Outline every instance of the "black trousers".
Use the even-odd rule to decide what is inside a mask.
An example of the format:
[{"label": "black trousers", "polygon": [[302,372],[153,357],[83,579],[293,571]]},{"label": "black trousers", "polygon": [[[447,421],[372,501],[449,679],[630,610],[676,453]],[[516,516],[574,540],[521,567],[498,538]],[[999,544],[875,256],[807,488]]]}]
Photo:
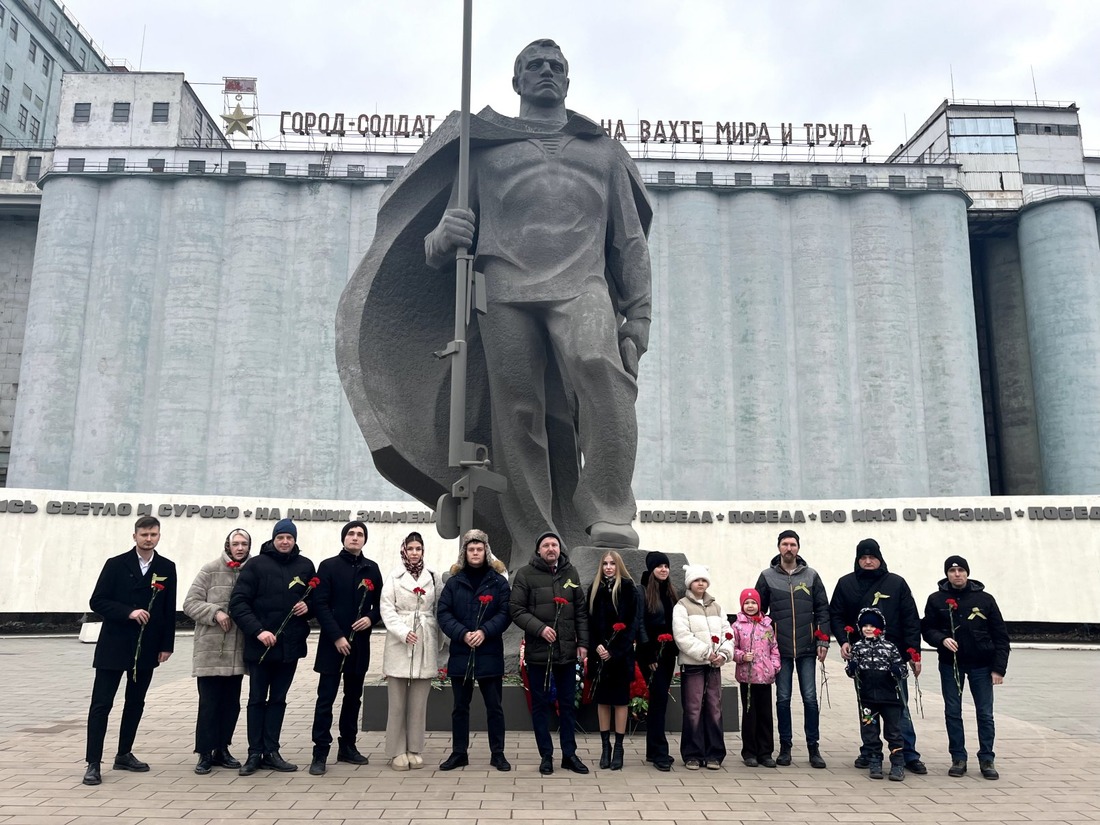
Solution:
[{"label": "black trousers", "polygon": [[487,730],[491,754],[503,753],[505,746],[505,719],[502,707],[503,676],[473,679],[451,676],[454,701],[452,715],[452,752],[464,754],[468,752],[469,742],[469,719],[475,681],[480,687],[486,710]]},{"label": "black trousers", "polygon": [[655,762],[668,760],[670,754],[666,733],[666,716],[669,699],[669,692],[676,662],[675,657],[665,657],[658,664],[657,670],[653,673],[649,687],[650,698],[646,721],[646,761]]},{"label": "black trousers", "polygon": [[249,664],[250,689],[247,710],[248,753],[259,755],[277,752],[286,708],[286,699],[294,677],[298,661],[287,662]]},{"label": "black trousers", "polygon": [[743,711],[742,718],[742,746],[741,753],[742,759],[761,759],[771,757],[774,750],[774,725],[772,709],[772,684],[743,684],[739,686]]},{"label": "black trousers", "polygon": [[242,689],[243,675],[197,677],[198,706],[195,753],[207,754],[216,749],[227,749],[231,742],[240,714],[240,698]]},{"label": "black trousers", "polygon": [[860,750],[873,762],[883,762],[883,751],[880,739],[880,730],[888,745],[890,763],[904,765],[903,749],[904,745],[901,727],[901,722],[904,706],[893,703],[864,702],[863,706],[872,712],[872,720],[868,723],[862,723],[860,732],[863,746]]},{"label": "black trousers", "polygon": [[124,755],[131,752],[145,704],[145,698],[152,679],[153,669],[137,670],[136,681],[130,678],[133,672],[101,669],[96,668],[91,697],[87,728],[86,762],[101,762],[109,717],[121,678],[126,678],[124,701],[117,754]]},{"label": "black trousers", "polygon": [[330,750],[332,741],[333,707],[343,681],[343,696],[339,718],[338,729],[341,744],[354,745],[356,740],[366,670],[358,671],[346,666],[343,673],[323,673],[319,675],[316,703],[312,729],[313,753],[314,757],[326,759]]}]

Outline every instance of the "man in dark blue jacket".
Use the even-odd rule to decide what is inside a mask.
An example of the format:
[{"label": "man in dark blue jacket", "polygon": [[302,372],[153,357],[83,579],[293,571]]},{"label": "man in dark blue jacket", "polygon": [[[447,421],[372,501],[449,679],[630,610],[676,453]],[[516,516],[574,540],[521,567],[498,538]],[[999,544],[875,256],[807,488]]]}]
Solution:
[{"label": "man in dark blue jacket", "polygon": [[302,555],[296,542],[297,528],[291,519],[282,519],[274,526],[272,540],[264,543],[258,556],[243,567],[229,603],[231,618],[237,623],[245,637],[244,659],[249,672],[249,695],[247,707],[248,757],[238,772],[245,777],[263,767],[282,772],[293,772],[299,768],[280,757],[279,745],[287,698],[299,660],[306,657],[309,607],[306,600],[315,570],[313,563]]},{"label": "man in dark blue jacket", "polygon": [[85,785],[101,784],[100,766],[109,716],[120,681],[126,679],[125,700],[121,722],[118,750],[113,763],[113,769],[146,772],[150,767],[135,757],[131,751],[143,712],[146,693],[150,685],[154,668],[168,660],[174,648],[177,581],[175,564],[154,551],[160,538],[160,523],[154,516],[142,516],[135,524],[133,550],[108,559],[105,563],[90,600],[90,608],[103,619],[93,661],[95,673],[88,716]]},{"label": "man in dark blue jacket", "polygon": [[370,664],[370,636],[374,627],[381,622],[379,607],[382,579],[378,565],[363,553],[367,538],[367,527],[362,521],[351,521],[341,531],[342,548],[338,554],[321,562],[317,574],[320,584],[310,600],[321,630],[313,669],[319,674],[312,734],[314,744],[310,775],[324,775],[332,740],[333,705],[343,679],[343,697],[339,720],[337,761],[364,766],[369,760],[356,749],[356,740],[365,676]]},{"label": "man in dark blue jacket", "polygon": [[952,762],[948,774],[954,778],[966,775],[967,755],[962,719],[962,689],[968,679],[975,707],[979,743],[978,756],[981,775],[990,781],[1000,778],[995,766],[994,740],[993,687],[1003,683],[1011,647],[1007,628],[995,599],[985,590],[983,583],[969,578],[969,566],[965,558],[955,555],[947,558],[944,565],[945,578],[939,582],[937,591],[928,597],[922,622],[922,632],[926,641],[937,649],[949,746]]},{"label": "man in dark blue jacket", "polygon": [[500,772],[512,769],[505,755],[505,722],[502,706],[504,663],[503,634],[510,624],[509,608],[510,590],[504,565],[493,557],[487,535],[481,530],[474,529],[464,533],[459,559],[452,567],[438,604],[437,617],[441,632],[450,639],[450,653],[447,668],[452,683],[454,702],[452,717],[452,753],[440,766],[441,770],[448,771],[468,765],[469,711],[475,682],[479,684],[485,705],[491,757],[489,764]]}]

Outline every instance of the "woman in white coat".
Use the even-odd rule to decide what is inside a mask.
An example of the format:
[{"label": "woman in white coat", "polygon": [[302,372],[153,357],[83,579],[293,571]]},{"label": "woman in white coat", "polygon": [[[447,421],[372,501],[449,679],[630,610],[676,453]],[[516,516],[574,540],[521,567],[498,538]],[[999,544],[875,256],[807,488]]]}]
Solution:
[{"label": "woman in white coat", "polygon": [[441,636],[435,615],[438,594],[442,588],[437,575],[425,566],[423,538],[414,531],[402,541],[401,554],[402,565],[392,570],[383,585],[379,609],[386,629],[383,669],[388,688],[388,711],[385,753],[393,770],[417,769],[423,767],[427,702],[433,679],[438,671]]}]

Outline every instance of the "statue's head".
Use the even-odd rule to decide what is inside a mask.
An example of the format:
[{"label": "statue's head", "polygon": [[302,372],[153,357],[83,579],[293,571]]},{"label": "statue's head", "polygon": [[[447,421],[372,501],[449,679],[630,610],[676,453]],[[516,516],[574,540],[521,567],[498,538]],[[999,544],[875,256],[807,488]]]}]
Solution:
[{"label": "statue's head", "polygon": [[523,101],[536,106],[551,107],[560,106],[566,97],[569,85],[568,72],[568,63],[555,41],[548,39],[540,39],[531,43],[520,52],[515,61],[514,66],[513,88]]}]

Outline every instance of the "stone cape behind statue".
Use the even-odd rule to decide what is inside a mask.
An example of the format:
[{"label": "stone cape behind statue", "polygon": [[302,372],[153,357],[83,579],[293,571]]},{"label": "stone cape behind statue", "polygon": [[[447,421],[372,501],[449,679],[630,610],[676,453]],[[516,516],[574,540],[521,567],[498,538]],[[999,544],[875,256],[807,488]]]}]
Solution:
[{"label": "stone cape behind statue", "polygon": [[[424,237],[433,230],[447,205],[454,182],[457,162],[458,116],[456,112],[446,119],[384,194],[378,212],[375,239],[344,291],[337,311],[336,356],[343,387],[381,475],[431,508],[459,475],[447,460],[449,364],[432,356],[449,340],[454,310],[453,272],[432,270],[424,260]],[[585,528],[571,506],[580,463],[573,403],[552,358],[546,376],[546,414],[555,525],[570,546],[586,543]],[[471,119],[471,147],[475,148],[526,140],[553,131],[593,140],[610,140],[600,126],[570,111],[567,125],[556,131],[500,115],[487,107]],[[470,326],[467,390],[467,437],[492,449],[491,416],[485,362],[476,322]],[[509,536],[496,495],[485,490],[476,499],[476,524],[496,536]],[[629,162],[632,195],[644,231],[648,233],[652,212],[633,163]],[[507,561],[511,553],[496,540],[501,557]],[[616,310],[618,296],[609,288]]]}]

